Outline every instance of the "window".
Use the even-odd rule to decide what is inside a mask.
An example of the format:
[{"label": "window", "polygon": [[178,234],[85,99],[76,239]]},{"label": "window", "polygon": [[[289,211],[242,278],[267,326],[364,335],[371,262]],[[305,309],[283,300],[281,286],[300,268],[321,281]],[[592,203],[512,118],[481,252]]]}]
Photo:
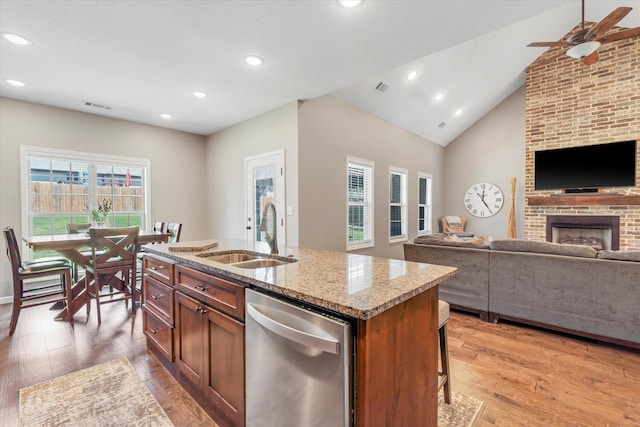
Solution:
[{"label": "window", "polygon": [[109,200],[113,206],[108,219],[112,226],[130,226],[137,225],[145,229],[147,214],[147,180],[148,160],[109,156],[23,146],[21,150],[23,205],[23,233],[30,235],[64,234],[68,223],[91,223],[90,211],[98,201]]},{"label": "window", "polygon": [[419,185],[418,186],[419,190],[418,201],[418,235],[431,234],[432,218],[432,176],[424,173],[419,173],[418,176]]},{"label": "window", "polygon": [[390,208],[389,223],[390,227],[389,242],[403,241],[407,239],[407,214],[406,209],[407,179],[407,171],[404,169],[390,167],[390,200]]},{"label": "window", "polygon": [[347,160],[347,250],[359,249],[373,246],[373,163],[365,160],[348,157]]}]

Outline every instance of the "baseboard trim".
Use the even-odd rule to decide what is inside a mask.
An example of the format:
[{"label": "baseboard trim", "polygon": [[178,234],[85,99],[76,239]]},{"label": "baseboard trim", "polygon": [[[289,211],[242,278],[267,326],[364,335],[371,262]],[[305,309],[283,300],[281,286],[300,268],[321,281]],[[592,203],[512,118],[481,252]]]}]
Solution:
[{"label": "baseboard trim", "polygon": [[5,297],[1,297],[0,300],[0,305],[7,304],[9,304],[13,302],[13,296],[9,296]]}]

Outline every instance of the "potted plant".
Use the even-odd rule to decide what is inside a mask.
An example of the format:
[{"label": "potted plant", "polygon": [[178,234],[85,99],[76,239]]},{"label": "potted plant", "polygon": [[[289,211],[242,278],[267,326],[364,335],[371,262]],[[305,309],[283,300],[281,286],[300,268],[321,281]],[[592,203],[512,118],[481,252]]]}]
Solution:
[{"label": "potted plant", "polygon": [[106,198],[101,201],[98,201],[95,208],[91,209],[91,217],[93,222],[100,226],[108,226],[108,215],[112,208],[112,201]]}]

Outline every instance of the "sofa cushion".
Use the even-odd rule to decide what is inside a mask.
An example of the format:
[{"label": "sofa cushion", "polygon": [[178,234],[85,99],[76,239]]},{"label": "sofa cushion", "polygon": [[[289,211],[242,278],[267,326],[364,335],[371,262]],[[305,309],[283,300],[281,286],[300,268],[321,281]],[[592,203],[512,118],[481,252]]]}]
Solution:
[{"label": "sofa cushion", "polygon": [[631,261],[640,262],[640,250],[630,251],[622,251],[606,250],[602,250],[598,252],[597,257],[601,259],[618,260],[627,261]]},{"label": "sofa cushion", "polygon": [[580,245],[562,244],[539,241],[531,241],[519,239],[506,239],[504,240],[496,240],[490,243],[490,249],[501,251],[524,252],[531,252],[558,255],[572,256],[590,258],[596,258],[597,252],[594,248],[588,246]]},{"label": "sofa cushion", "polygon": [[459,237],[455,235],[447,235],[443,233],[434,234],[417,237],[414,241],[414,244],[424,244],[444,246],[449,246],[486,249],[489,246],[484,237],[476,236],[471,238]]}]

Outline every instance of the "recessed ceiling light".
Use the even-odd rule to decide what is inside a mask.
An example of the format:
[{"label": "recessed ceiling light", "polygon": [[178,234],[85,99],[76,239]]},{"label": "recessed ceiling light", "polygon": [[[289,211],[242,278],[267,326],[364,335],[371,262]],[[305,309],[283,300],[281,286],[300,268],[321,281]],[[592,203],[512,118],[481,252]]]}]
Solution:
[{"label": "recessed ceiling light", "polygon": [[337,3],[341,6],[347,8],[352,8],[357,6],[361,4],[362,2],[362,0],[337,0]]},{"label": "recessed ceiling light", "polygon": [[22,82],[17,80],[11,79],[4,79],[7,83],[14,86],[19,87],[25,86],[25,83]]},{"label": "recessed ceiling light", "polygon": [[437,101],[439,101],[443,99],[444,95],[441,91],[440,93],[438,93],[434,96],[434,100]]},{"label": "recessed ceiling light", "polygon": [[457,109],[455,112],[455,116],[460,116],[462,114],[463,110],[461,109]]},{"label": "recessed ceiling light", "polygon": [[262,65],[264,61],[261,57],[253,55],[248,55],[250,56],[245,56],[243,59],[246,64],[253,66],[257,66]]},{"label": "recessed ceiling light", "polygon": [[410,80],[412,80],[416,78],[417,74],[418,73],[414,70],[412,71],[407,75],[407,79]]},{"label": "recessed ceiling light", "polygon": [[198,92],[193,92],[193,95],[198,98],[203,98],[207,97],[207,95],[206,93],[197,91]]},{"label": "recessed ceiling light", "polygon": [[25,38],[15,34],[11,33],[2,33],[2,37],[7,40],[15,44],[23,46],[28,46],[32,44],[32,42]]},{"label": "recessed ceiling light", "polygon": [[159,115],[164,119],[171,119],[173,116],[170,114],[164,113]]}]

